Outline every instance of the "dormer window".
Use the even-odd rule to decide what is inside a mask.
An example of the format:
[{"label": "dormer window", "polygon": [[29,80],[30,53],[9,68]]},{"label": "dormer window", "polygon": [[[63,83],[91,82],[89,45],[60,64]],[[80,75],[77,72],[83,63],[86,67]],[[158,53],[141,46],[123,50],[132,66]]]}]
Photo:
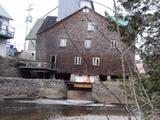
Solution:
[{"label": "dormer window", "polygon": [[67,39],[60,39],[60,47],[66,47],[67,43]]}]

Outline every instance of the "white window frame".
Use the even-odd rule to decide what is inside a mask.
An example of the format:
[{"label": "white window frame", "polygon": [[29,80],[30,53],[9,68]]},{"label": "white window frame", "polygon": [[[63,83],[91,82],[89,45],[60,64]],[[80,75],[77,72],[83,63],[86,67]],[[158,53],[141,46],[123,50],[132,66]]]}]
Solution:
[{"label": "white window frame", "polygon": [[86,39],[84,42],[84,47],[87,49],[91,49],[92,42],[91,44],[92,41],[90,39]]},{"label": "white window frame", "polygon": [[88,8],[84,8],[83,11],[85,13],[89,13],[89,9]]},{"label": "white window frame", "polygon": [[74,65],[81,65],[82,57],[74,57]]},{"label": "white window frame", "polygon": [[116,48],[117,46],[117,41],[113,40],[115,41],[111,41],[111,48]]},{"label": "white window frame", "polygon": [[63,38],[61,39],[60,40],[60,47],[66,47],[67,45],[67,39]]},{"label": "white window frame", "polygon": [[93,57],[92,60],[92,65],[95,66],[100,66],[100,58],[98,57]]},{"label": "white window frame", "polygon": [[88,22],[88,25],[87,30],[90,31],[94,31],[95,29],[95,23],[91,22]]}]

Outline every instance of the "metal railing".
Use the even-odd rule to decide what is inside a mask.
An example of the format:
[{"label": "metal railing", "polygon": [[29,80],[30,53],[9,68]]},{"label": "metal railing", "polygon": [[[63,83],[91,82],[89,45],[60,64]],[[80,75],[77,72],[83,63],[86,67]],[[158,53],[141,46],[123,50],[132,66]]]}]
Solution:
[{"label": "metal railing", "polygon": [[0,36],[8,39],[14,38],[15,28],[4,24],[1,24],[0,27]]}]

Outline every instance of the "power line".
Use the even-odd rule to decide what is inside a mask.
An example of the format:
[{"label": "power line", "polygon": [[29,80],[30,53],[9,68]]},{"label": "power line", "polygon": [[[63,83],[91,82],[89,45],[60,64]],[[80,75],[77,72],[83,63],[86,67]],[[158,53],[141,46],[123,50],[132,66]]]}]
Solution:
[{"label": "power line", "polygon": [[110,10],[115,13],[115,12],[116,11],[111,8],[101,3],[91,0],[93,3],[100,5]]},{"label": "power line", "polygon": [[44,18],[49,14],[58,8],[58,6],[56,7],[44,15],[42,18]]}]

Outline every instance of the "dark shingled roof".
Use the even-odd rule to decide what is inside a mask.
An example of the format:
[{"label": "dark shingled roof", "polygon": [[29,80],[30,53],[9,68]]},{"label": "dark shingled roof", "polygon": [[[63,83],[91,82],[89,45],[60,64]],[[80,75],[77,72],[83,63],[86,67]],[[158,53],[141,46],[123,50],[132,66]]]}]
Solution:
[{"label": "dark shingled roof", "polygon": [[47,16],[44,21],[39,30],[38,33],[40,33],[44,31],[52,26],[57,23],[56,19],[58,18],[55,16]]}]

